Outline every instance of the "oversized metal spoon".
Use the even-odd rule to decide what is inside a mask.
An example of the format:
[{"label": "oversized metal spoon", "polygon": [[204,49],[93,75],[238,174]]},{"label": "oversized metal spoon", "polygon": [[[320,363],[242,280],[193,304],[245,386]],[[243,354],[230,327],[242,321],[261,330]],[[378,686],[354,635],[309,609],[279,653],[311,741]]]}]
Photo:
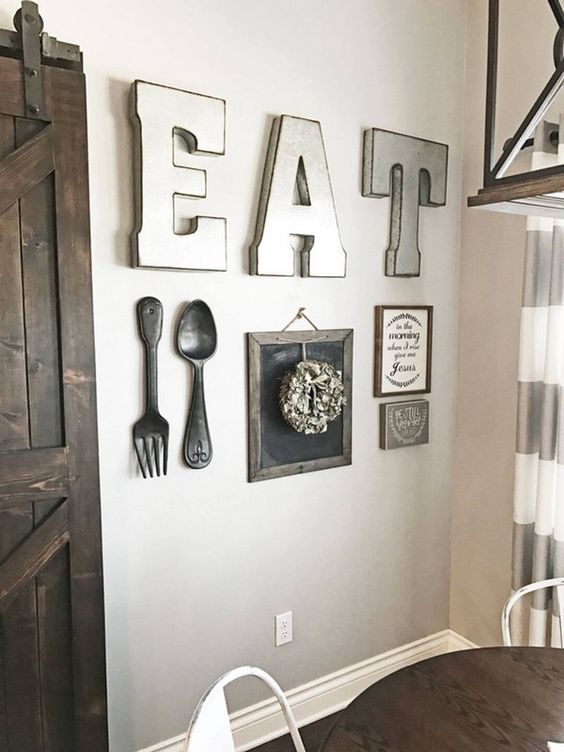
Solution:
[{"label": "oversized metal spoon", "polygon": [[217,343],[217,332],[212,312],[206,303],[201,300],[195,300],[187,305],[179,322],[177,336],[177,345],[179,353],[192,364],[194,371],[193,389],[184,442],[184,460],[190,468],[198,469],[206,467],[211,461],[213,453],[206,412],[203,373],[204,364],[215,354]]}]

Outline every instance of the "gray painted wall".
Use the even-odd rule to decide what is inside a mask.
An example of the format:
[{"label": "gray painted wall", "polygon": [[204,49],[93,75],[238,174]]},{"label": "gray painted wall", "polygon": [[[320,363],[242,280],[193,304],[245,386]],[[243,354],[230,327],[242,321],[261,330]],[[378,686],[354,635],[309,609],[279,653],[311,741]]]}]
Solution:
[{"label": "gray painted wall", "polygon": [[[517,376],[522,269],[525,244],[525,217],[464,208],[462,215],[462,246],[460,276],[460,314],[455,486],[453,515],[451,593],[451,627],[480,645],[501,643],[500,620],[501,608],[510,591],[511,548]],[[499,111],[500,140],[508,138],[553,70],[551,55],[555,24],[547,4],[534,4],[534,17],[530,0],[513,0],[501,4]],[[487,0],[469,0],[464,131],[464,198],[481,187],[482,174],[487,26]],[[526,170],[530,152],[521,161]],[[562,109],[561,97],[555,108]]]},{"label": "gray painted wall", "polygon": [[[112,752],[129,752],[181,733],[200,693],[221,671],[251,661],[272,672],[287,689],[448,626],[451,484],[455,407],[465,5],[464,0],[205,0],[73,0],[41,0],[47,29],[59,38],[81,43],[87,72],[93,252],[111,736]],[[129,85],[135,77],[227,99],[227,157],[200,160],[209,172],[209,213],[228,217],[228,273],[215,275],[130,270],[128,237],[132,227],[131,130],[126,116]],[[283,327],[301,304],[320,327],[354,327],[353,466],[249,485],[246,478],[245,332]],[[345,280],[257,279],[247,275],[247,247],[251,239],[271,117],[283,113],[321,119],[343,242],[348,254],[348,276]],[[382,271],[388,232],[388,201],[365,199],[360,194],[362,130],[373,125],[451,144],[447,208],[421,211],[422,276],[419,280],[387,280]],[[372,397],[374,304],[431,304],[436,307],[430,445],[385,453],[378,448],[378,401]],[[216,455],[209,469],[191,472],[180,464],[180,443],[186,411],[188,369],[173,351],[172,323],[185,300],[205,298],[216,315],[220,349],[208,368],[207,394]],[[165,307],[165,329],[160,351],[162,412],[171,420],[171,456],[168,478],[149,482],[136,475],[129,429],[141,411],[141,347],[137,340],[134,306],[146,294],[158,295]],[[277,650],[273,645],[273,615],[290,609],[294,612],[295,642]],[[256,700],[250,688],[243,686],[233,707]],[[8,26],[15,3],[2,0],[3,23]]]}]

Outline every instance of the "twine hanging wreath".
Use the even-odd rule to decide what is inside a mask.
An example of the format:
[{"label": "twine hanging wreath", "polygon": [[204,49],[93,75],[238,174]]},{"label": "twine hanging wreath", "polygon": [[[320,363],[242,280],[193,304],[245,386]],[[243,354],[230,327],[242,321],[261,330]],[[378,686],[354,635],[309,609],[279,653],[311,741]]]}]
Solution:
[{"label": "twine hanging wreath", "polygon": [[342,376],[329,362],[304,359],[292,370],[287,372],[282,379],[279,400],[282,414],[287,423],[298,432],[309,434],[320,434],[327,430],[328,423],[336,419],[341,413],[346,401]]}]

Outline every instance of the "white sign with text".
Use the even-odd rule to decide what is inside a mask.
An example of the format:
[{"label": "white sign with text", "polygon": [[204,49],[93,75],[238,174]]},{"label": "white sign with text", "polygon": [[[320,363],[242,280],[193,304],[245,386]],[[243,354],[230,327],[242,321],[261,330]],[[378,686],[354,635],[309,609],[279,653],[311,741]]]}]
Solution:
[{"label": "white sign with text", "polygon": [[375,396],[383,396],[389,394],[406,394],[430,392],[431,343],[432,307],[403,307],[377,306],[376,311],[376,369]]}]

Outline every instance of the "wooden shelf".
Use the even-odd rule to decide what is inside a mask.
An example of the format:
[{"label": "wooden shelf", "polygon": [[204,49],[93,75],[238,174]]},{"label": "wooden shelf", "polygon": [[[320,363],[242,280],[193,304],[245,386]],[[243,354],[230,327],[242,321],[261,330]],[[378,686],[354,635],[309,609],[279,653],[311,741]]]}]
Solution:
[{"label": "wooden shelf", "polygon": [[480,189],[477,195],[470,196],[467,202],[469,207],[486,209],[496,211],[564,219],[564,167],[562,173],[532,178],[514,183],[509,182]]}]

